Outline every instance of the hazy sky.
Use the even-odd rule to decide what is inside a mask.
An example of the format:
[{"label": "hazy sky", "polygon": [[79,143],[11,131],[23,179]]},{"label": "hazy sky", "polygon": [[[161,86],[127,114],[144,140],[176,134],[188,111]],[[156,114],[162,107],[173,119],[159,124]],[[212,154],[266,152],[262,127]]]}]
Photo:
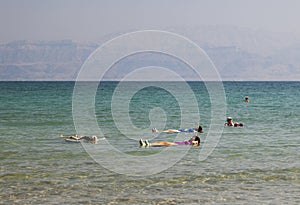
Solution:
[{"label": "hazy sky", "polygon": [[263,29],[273,31],[300,33],[300,0],[181,0],[109,0],[105,1],[99,0],[0,0],[0,44],[14,40],[47,40],[70,39],[77,41],[96,41],[100,38],[111,33],[145,29],[162,29],[174,26],[185,26],[189,27],[205,25],[231,25],[257,29]]}]

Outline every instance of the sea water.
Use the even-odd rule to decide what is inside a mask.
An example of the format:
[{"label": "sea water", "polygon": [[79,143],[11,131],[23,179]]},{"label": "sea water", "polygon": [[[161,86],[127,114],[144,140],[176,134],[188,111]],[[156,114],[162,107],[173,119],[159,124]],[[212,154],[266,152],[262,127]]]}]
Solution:
[{"label": "sea water", "polygon": [[[68,143],[59,137],[60,134],[71,135],[79,132],[73,117],[74,82],[0,82],[0,158],[1,162],[0,177],[0,204],[182,204],[300,204],[300,156],[299,152],[300,142],[300,82],[223,82],[225,102],[219,106],[225,106],[224,123],[227,116],[244,123],[244,127],[224,127],[216,146],[206,160],[199,160],[199,152],[208,142],[208,134],[211,130],[213,102],[205,82],[192,82],[188,83],[195,96],[189,95],[183,87],[183,82],[156,82],[154,86],[141,86],[141,82],[129,82],[123,86],[128,90],[143,87],[131,97],[127,110],[113,111],[112,105],[118,82],[101,82],[94,97],[93,106],[89,111],[96,120],[101,133],[79,133],[88,135],[96,134],[99,138],[98,144],[89,144],[95,151],[105,143],[109,143],[123,155],[138,157],[158,155],[166,148],[140,148],[138,141],[139,137],[153,141],[159,140],[174,141],[176,134],[151,134],[151,123],[162,122],[164,126],[159,130],[173,128],[177,129],[182,127],[183,107],[189,111],[190,118],[183,125],[193,127],[201,124],[205,132],[200,135],[202,146],[190,148],[184,156],[174,164],[163,169],[157,173],[136,176],[121,174],[102,165],[89,154],[84,144],[78,143]],[[133,136],[128,136],[122,132],[122,123],[129,129],[143,130],[142,136],[135,132]],[[177,93],[184,98],[184,105],[167,90],[168,86],[175,88]],[[191,113],[189,103],[195,98],[199,106]],[[187,139],[194,134],[185,133],[178,138]],[[157,164],[149,162],[153,167],[165,166],[164,162]],[[247,94],[251,102],[246,103],[242,101]],[[119,102],[116,107],[122,107],[123,102]],[[85,120],[87,126],[93,121]],[[199,119],[194,116],[199,113]],[[128,115],[131,121],[128,125]],[[114,164],[114,160],[107,163]],[[110,150],[105,150],[108,155]],[[130,172],[132,167],[128,165]]]}]

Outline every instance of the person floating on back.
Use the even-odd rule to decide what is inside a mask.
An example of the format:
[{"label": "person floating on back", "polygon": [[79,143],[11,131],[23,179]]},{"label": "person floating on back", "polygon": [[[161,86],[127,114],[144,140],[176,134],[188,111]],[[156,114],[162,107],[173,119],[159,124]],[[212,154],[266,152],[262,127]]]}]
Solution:
[{"label": "person floating on back", "polygon": [[75,135],[68,136],[60,135],[60,138],[64,138],[65,140],[69,139],[74,140],[78,140],[76,141],[82,140],[96,143],[98,140],[97,136],[81,136],[79,137],[78,135],[74,134]]},{"label": "person floating on back", "polygon": [[[167,133],[172,133],[187,132],[194,132],[203,133],[203,129],[202,126],[198,125],[200,126],[198,126],[194,128],[186,128],[188,129],[181,128],[177,130],[178,129],[171,129],[165,130],[162,132]],[[152,133],[157,133],[159,132],[156,128],[152,128]]]},{"label": "person floating on back", "polygon": [[155,142],[150,143],[148,140],[143,141],[141,138],[139,142],[141,147],[150,147],[148,146],[155,147],[171,146],[180,145],[187,145],[196,146],[200,146],[200,139],[198,136],[194,136],[187,140],[176,142],[161,141]]}]

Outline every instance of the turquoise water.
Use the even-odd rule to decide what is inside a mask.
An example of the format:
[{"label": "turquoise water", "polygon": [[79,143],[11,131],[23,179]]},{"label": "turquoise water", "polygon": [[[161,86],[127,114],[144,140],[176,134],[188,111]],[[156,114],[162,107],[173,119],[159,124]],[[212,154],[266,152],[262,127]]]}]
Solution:
[{"label": "turquoise water", "polygon": [[[189,82],[199,104],[200,123],[204,128],[204,134],[200,135],[202,142],[201,147],[192,147],[183,158],[174,165],[154,175],[138,177],[119,174],[102,166],[90,157],[83,145],[75,143],[65,143],[58,135],[76,133],[72,113],[72,102],[74,82],[0,82],[0,155],[1,165],[0,186],[0,204],[161,204],[243,204],[247,203],[258,204],[300,204],[300,172],[299,150],[300,144],[300,82],[224,82],[226,100],[227,116],[233,117],[234,121],[241,121],[246,125],[241,128],[225,127],[216,147],[206,160],[199,161],[199,150],[205,145],[211,122],[211,100],[204,84],[197,82]],[[120,131],[112,115],[111,100],[118,83],[114,82],[103,82],[99,87],[95,101],[94,113],[105,140],[89,145],[96,149],[107,141],[123,153],[138,157],[159,154],[164,148],[140,148],[137,140],[140,136],[127,137]],[[128,112],[133,125],[138,129],[147,130],[151,123],[148,112],[159,106],[164,112],[157,113],[152,119],[159,121],[162,116],[166,116],[165,128],[181,128],[181,107],[174,96],[161,88],[163,83],[157,82],[157,87],[144,87],[131,98]],[[143,134],[144,139],[173,141],[176,135],[162,134],[154,137],[149,128],[149,134]],[[167,82],[168,86],[174,87],[188,102],[192,97],[186,94],[181,82]],[[126,124],[126,113],[116,113],[120,122]],[[126,91],[140,86],[138,82],[129,82]],[[192,116],[187,124],[193,127],[199,122]],[[241,102],[246,95],[249,95],[250,103]],[[182,134],[181,138],[189,138],[191,134]],[[163,164],[153,164],[153,166],[163,166]]]}]

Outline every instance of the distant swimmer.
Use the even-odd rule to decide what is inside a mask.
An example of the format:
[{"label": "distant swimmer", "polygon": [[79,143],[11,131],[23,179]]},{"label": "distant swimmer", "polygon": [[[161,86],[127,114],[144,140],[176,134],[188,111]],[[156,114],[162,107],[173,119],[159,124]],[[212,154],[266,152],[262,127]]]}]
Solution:
[{"label": "distant swimmer", "polygon": [[244,126],[243,123],[235,122],[232,121],[234,120],[230,117],[228,117],[225,124],[224,125],[224,126],[228,126],[232,127],[230,126],[237,127],[243,127]]},{"label": "distant swimmer", "polygon": [[143,141],[141,138],[139,142],[141,147],[161,147],[170,146],[183,145],[200,146],[200,138],[198,136],[194,136],[187,140],[176,142],[160,141],[151,143],[147,140]]},{"label": "distant swimmer", "polygon": [[[178,129],[171,129],[165,130],[162,132],[167,133],[172,133],[187,132],[194,132],[203,133],[203,129],[202,126],[198,125],[200,126],[198,126],[194,128],[190,128],[184,129],[186,128],[181,128],[177,130]],[[156,128],[152,128],[152,132],[155,133],[159,132]]]},{"label": "distant swimmer", "polygon": [[96,143],[98,140],[97,136],[93,135],[94,136],[80,136],[80,137],[77,135],[72,135],[68,136],[60,135],[60,137],[65,139],[66,141],[67,139],[79,141],[82,140],[89,142]]},{"label": "distant swimmer", "polygon": [[246,95],[243,101],[248,103],[249,101],[249,97],[247,96]]}]

